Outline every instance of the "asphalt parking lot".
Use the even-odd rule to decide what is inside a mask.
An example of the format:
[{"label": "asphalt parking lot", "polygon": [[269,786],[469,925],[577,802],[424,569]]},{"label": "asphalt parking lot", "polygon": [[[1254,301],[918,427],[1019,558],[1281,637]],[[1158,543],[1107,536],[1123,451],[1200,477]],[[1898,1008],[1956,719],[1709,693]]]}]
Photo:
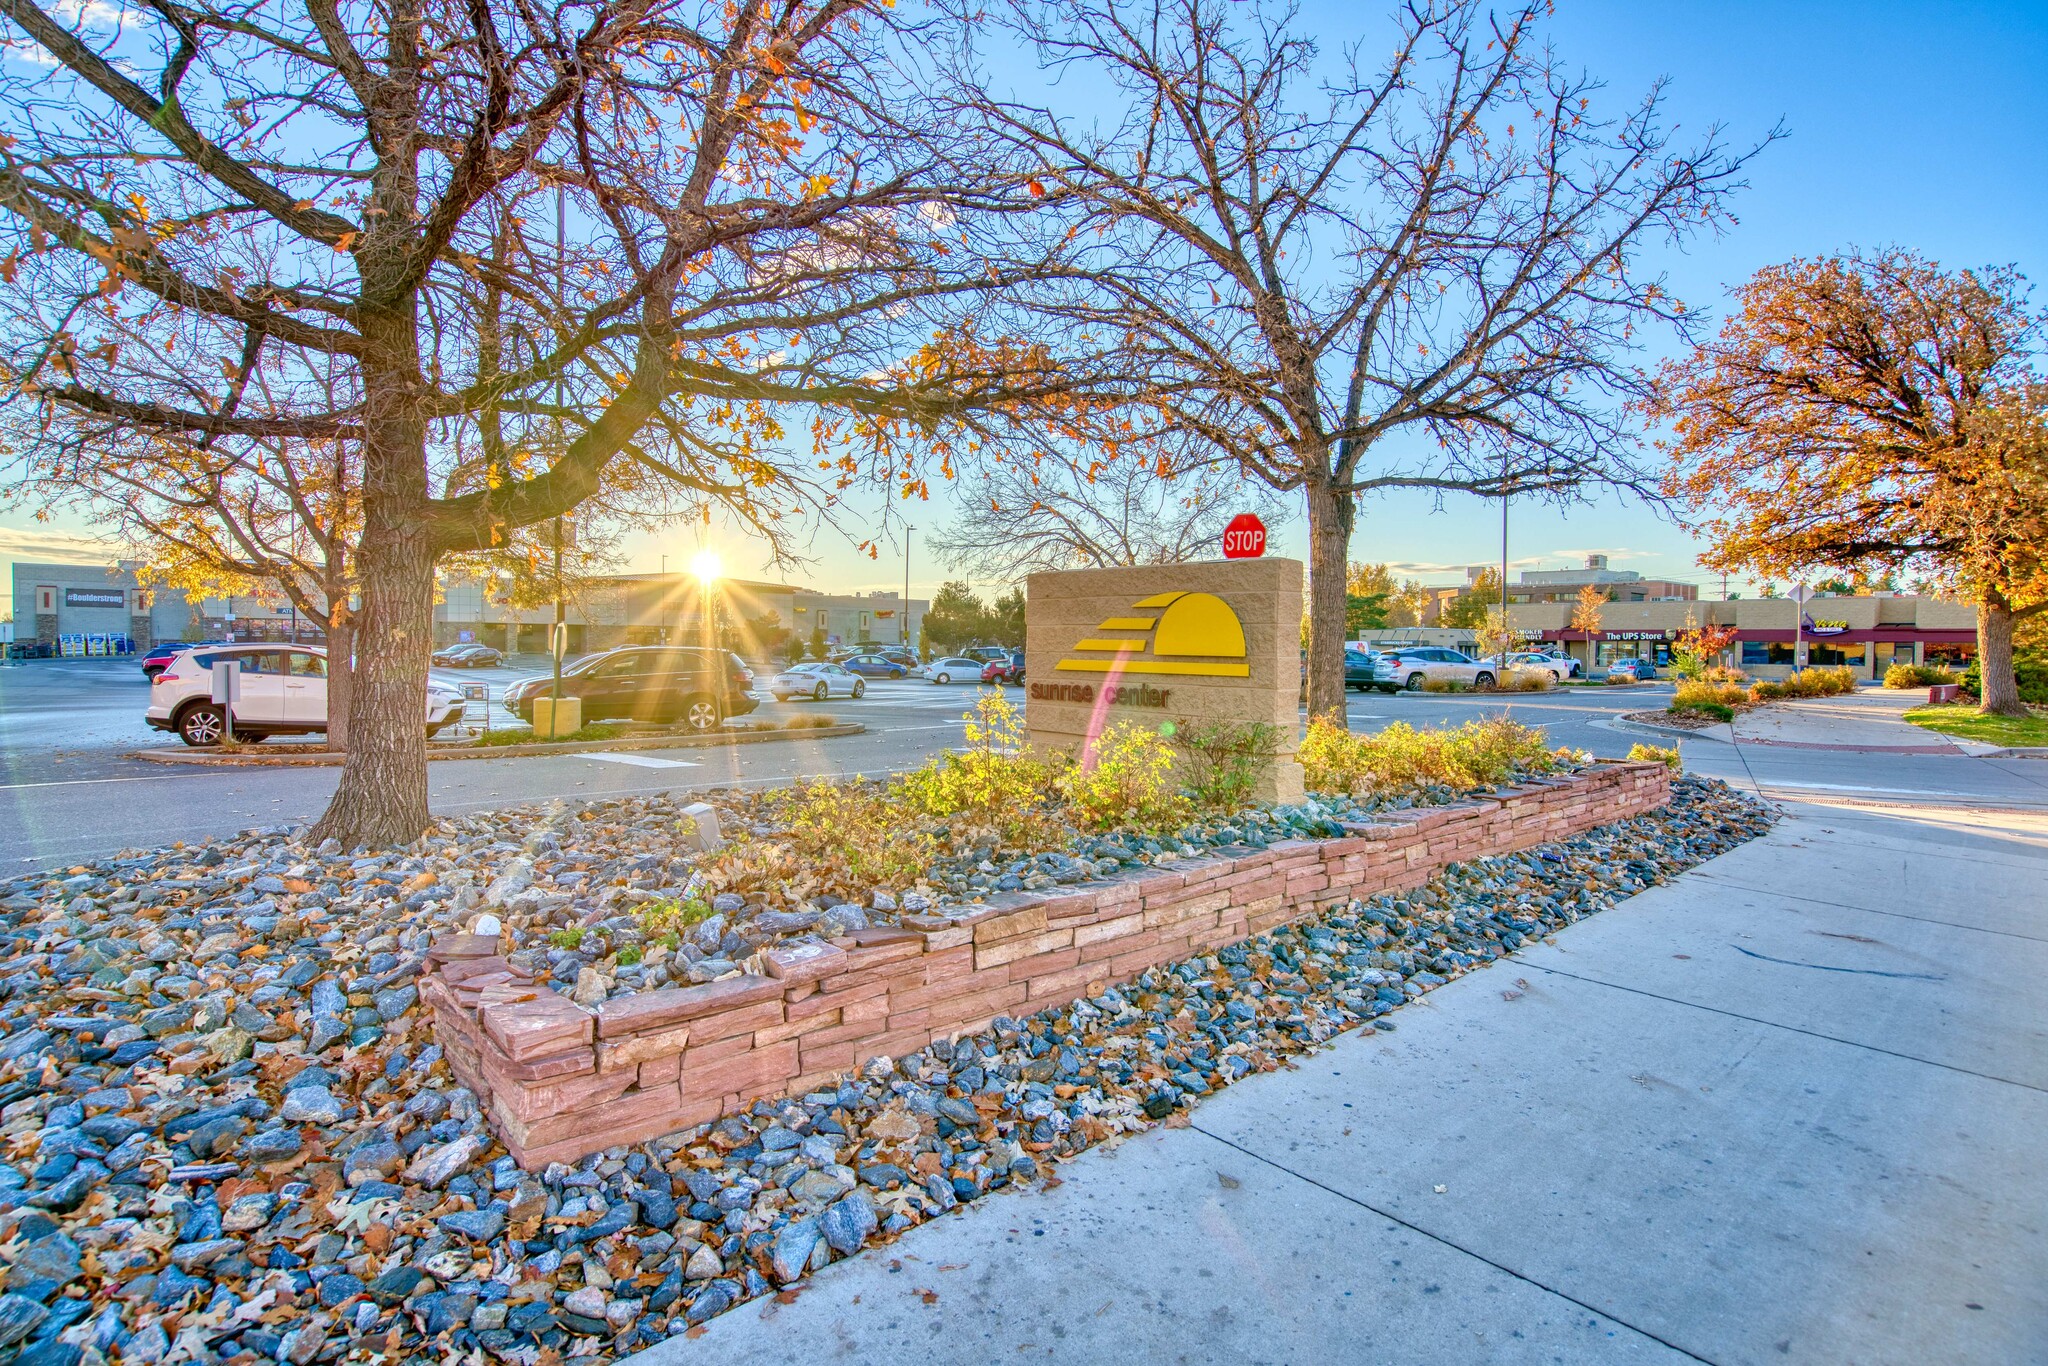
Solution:
[{"label": "asphalt parking lot", "polygon": [[[320,813],[338,774],[331,768],[176,768],[131,758],[136,749],[178,747],[175,737],[148,729],[142,718],[149,687],[134,659],[39,660],[0,668],[0,860],[9,865],[50,863],[276,823],[306,821]],[[745,746],[436,763],[429,772],[436,810],[499,806],[536,800],[779,782],[801,777],[884,773],[909,767],[959,740],[961,717],[979,691],[978,685],[938,686],[915,680],[870,680],[864,699],[780,703],[765,698],[759,717],[821,711],[868,727],[864,735],[824,740],[802,736]],[[1667,688],[1652,686],[1611,690],[1584,688],[1516,695],[1352,694],[1349,710],[1354,729],[1375,730],[1399,720],[1419,725],[1451,724],[1503,711],[1545,729],[1554,743],[1617,756],[1641,738],[1606,726],[1622,711],[1662,706]],[[487,684],[495,700],[507,683],[540,670],[517,668],[435,671],[448,682]],[[493,701],[493,725],[509,719]]]}]

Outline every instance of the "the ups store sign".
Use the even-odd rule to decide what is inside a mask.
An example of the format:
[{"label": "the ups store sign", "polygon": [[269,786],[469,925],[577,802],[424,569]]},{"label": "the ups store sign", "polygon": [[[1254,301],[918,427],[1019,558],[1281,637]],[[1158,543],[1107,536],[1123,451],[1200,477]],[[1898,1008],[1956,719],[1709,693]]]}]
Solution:
[{"label": "the ups store sign", "polygon": [[1301,770],[1293,758],[1298,738],[1299,645],[1303,595],[1303,565],[1285,558],[1036,573],[1028,577],[1026,717],[1033,745],[1085,753],[1090,740],[1119,719],[1157,730],[1163,723],[1264,723],[1274,728],[1279,751],[1260,793],[1266,800],[1297,801],[1303,794]]}]

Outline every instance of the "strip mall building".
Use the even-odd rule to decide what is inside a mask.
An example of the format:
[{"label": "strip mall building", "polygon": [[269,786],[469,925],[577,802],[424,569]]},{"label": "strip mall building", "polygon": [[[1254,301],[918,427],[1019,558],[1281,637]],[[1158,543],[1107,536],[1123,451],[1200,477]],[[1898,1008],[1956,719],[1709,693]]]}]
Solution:
[{"label": "strip mall building", "polygon": [[[1602,668],[1624,658],[1647,658],[1661,666],[1668,664],[1678,637],[1691,626],[1733,626],[1738,634],[1723,659],[1757,678],[1783,677],[1797,665],[1847,665],[1864,678],[1880,678],[1891,663],[1966,662],[1976,655],[1975,610],[1971,605],[1922,596],[1817,596],[1805,604],[1803,632],[1798,605],[1788,599],[1610,602],[1601,605],[1601,629],[1590,634],[1569,628],[1575,605],[1569,602],[1510,603],[1509,623],[1532,643],[1565,650],[1591,668]],[[1803,647],[1803,659],[1795,660],[1795,649]]]}]

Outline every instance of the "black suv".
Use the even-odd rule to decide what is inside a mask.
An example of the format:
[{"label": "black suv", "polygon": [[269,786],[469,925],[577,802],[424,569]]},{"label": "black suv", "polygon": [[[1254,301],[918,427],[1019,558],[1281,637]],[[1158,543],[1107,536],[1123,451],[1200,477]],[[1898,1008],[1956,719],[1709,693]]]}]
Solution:
[{"label": "black suv", "polygon": [[[642,646],[616,649],[585,657],[562,669],[561,695],[581,698],[584,722],[613,718],[663,722],[682,721],[695,730],[713,730],[729,717],[754,711],[758,702],[750,691],[754,675],[731,651],[678,646]],[[518,681],[504,689],[503,703],[507,710],[531,722],[534,699],[548,695],[552,686],[552,674]]]}]

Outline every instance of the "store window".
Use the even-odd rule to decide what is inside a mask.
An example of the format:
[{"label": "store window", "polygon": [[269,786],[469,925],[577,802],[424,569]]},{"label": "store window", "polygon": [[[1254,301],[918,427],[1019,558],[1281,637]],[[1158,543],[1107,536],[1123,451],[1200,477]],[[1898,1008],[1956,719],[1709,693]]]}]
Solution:
[{"label": "store window", "polygon": [[1944,663],[1959,668],[1965,667],[1975,657],[1975,647],[1967,644],[1945,644],[1943,645],[1928,645],[1925,650],[1925,659],[1927,663]]},{"label": "store window", "polygon": [[1812,665],[1850,665],[1861,666],[1866,662],[1867,646],[1861,643],[1849,644],[1825,641],[1813,641],[1808,646],[1808,662]]},{"label": "store window", "polygon": [[1793,664],[1793,646],[1789,643],[1769,642],[1746,640],[1741,642],[1741,664],[1746,665],[1780,665],[1789,666]]}]

